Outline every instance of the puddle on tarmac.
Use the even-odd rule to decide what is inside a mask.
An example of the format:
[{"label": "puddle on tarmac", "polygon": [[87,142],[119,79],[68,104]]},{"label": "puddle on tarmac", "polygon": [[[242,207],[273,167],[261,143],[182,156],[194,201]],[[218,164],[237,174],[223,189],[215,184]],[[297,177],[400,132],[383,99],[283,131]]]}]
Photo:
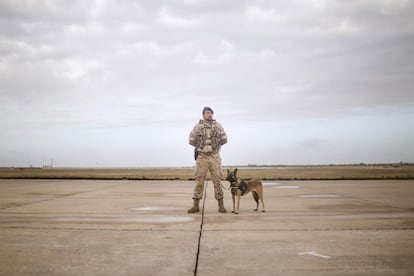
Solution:
[{"label": "puddle on tarmac", "polygon": [[148,217],[138,217],[130,218],[129,217],[128,222],[147,223],[179,223],[192,221],[193,219],[192,217],[174,216],[150,216]]},{"label": "puddle on tarmac", "polygon": [[300,195],[297,197],[306,198],[341,198],[344,196],[333,194],[325,194],[323,195]]},{"label": "puddle on tarmac", "polygon": [[300,188],[300,186],[297,186],[292,185],[288,186],[277,186],[272,188],[283,189],[293,189]]},{"label": "puddle on tarmac", "polygon": [[174,223],[187,222],[192,220],[192,217],[172,216],[135,216],[133,217],[100,218],[98,217],[79,217],[75,218],[71,217],[67,218],[57,218],[56,221],[63,222],[72,222],[77,223],[75,222],[92,223]]},{"label": "puddle on tarmac", "polygon": [[163,206],[147,206],[143,207],[137,207],[131,208],[128,210],[144,212],[159,211],[173,211],[182,210],[182,208],[173,207]]}]

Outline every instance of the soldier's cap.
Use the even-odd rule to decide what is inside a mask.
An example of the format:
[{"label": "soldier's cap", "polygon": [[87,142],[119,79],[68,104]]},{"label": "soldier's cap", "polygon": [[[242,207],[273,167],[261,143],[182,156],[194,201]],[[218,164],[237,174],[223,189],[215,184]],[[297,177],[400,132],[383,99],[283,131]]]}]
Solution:
[{"label": "soldier's cap", "polygon": [[206,111],[210,111],[213,115],[214,113],[214,111],[209,107],[204,107],[203,110],[202,114],[203,112],[203,115]]}]

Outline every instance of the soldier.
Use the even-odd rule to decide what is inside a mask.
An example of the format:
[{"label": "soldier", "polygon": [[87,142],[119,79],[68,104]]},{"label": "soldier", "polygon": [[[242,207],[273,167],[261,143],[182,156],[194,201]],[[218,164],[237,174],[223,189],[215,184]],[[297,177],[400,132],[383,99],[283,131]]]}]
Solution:
[{"label": "soldier", "polygon": [[223,202],[223,192],[220,181],[221,179],[221,159],[219,154],[221,146],[227,143],[227,137],[222,125],[213,119],[214,110],[205,106],[202,112],[203,120],[200,120],[194,127],[190,134],[189,140],[189,144],[195,147],[196,167],[195,178],[196,176],[196,185],[194,190],[193,207],[187,211],[191,213],[199,212],[199,202],[203,195],[204,184],[208,170],[214,183],[215,197],[218,202],[219,212],[222,213],[226,213]]}]

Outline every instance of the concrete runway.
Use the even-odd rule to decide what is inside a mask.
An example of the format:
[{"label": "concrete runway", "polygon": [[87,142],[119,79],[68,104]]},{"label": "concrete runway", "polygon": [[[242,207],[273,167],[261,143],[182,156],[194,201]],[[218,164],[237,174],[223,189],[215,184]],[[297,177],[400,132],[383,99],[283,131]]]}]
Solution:
[{"label": "concrete runway", "polygon": [[[264,182],[266,212],[252,212],[255,204],[250,194],[242,198],[240,214],[218,214],[212,183],[208,182],[203,221],[201,214],[187,214],[186,210],[191,206],[194,183],[190,181],[95,181],[65,180],[0,180],[0,275],[196,275],[235,275],[414,275],[414,181],[274,181]],[[225,207],[231,212],[231,197],[229,191],[225,191]]]}]

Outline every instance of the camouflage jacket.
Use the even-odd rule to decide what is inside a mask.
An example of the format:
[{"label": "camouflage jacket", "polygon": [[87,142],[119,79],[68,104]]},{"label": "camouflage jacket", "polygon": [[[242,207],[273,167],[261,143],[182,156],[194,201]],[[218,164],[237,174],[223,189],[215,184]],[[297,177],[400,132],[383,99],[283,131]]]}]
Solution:
[{"label": "camouflage jacket", "polygon": [[194,127],[191,132],[189,137],[190,141],[195,141],[196,148],[199,152],[204,153],[219,153],[221,146],[221,142],[227,138],[226,134],[221,124],[214,120],[210,121],[200,120]]}]

